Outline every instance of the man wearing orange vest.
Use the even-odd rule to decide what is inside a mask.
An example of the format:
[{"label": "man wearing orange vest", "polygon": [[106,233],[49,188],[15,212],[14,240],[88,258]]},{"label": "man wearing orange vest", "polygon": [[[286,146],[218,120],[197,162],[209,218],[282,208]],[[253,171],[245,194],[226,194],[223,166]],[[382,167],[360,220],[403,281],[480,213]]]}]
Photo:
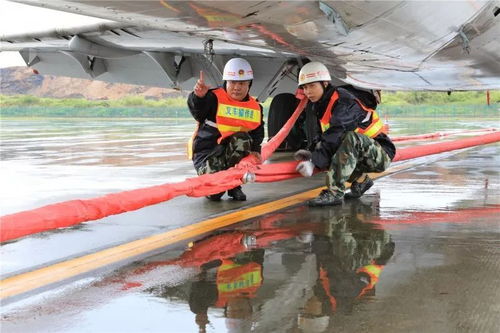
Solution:
[{"label": "man wearing orange vest", "polygon": [[[264,137],[263,115],[262,107],[249,93],[253,78],[253,71],[247,60],[240,58],[233,58],[228,61],[224,67],[223,76],[224,83],[222,87],[212,89],[204,83],[203,72],[200,72],[200,77],[188,99],[188,106],[192,115],[199,125],[194,137],[192,149],[193,155],[193,162],[198,175],[216,172],[227,169],[235,165],[244,157],[253,153],[260,161],[261,144]],[[239,201],[245,201],[246,197],[240,186],[227,191],[230,198]],[[207,197],[210,201],[219,201],[225,193],[221,192]]]},{"label": "man wearing orange vest", "polygon": [[[306,177],[311,176],[315,167],[322,170],[328,170],[326,179],[327,189],[322,191],[318,197],[308,201],[308,206],[325,206],[342,204],[344,198],[349,199],[361,197],[374,183],[366,173],[371,172],[382,172],[387,168],[395,155],[396,148],[388,136],[382,132],[383,124],[375,110],[366,106],[348,90],[344,88],[332,86],[329,71],[321,62],[311,62],[302,67],[299,74],[299,85],[303,90],[310,103],[305,115],[314,118],[315,128],[306,128],[310,139],[308,150],[301,149],[295,153],[295,158],[301,161],[297,166],[297,171]],[[345,181],[352,182],[351,191],[345,195]],[[380,98],[378,92],[374,96]]]}]

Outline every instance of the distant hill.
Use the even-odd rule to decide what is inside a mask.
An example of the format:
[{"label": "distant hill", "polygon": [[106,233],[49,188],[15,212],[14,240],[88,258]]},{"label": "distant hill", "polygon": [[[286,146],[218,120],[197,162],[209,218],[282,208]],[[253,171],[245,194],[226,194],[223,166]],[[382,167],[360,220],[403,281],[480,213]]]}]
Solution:
[{"label": "distant hill", "polygon": [[12,67],[0,69],[0,94],[7,95],[30,95],[40,97],[67,98],[84,98],[90,100],[109,100],[119,99],[127,96],[136,95],[144,96],[147,99],[162,99],[168,97],[176,97],[183,94],[172,89],[124,84],[110,83],[99,81],[47,75],[34,74],[30,68],[26,67]]}]

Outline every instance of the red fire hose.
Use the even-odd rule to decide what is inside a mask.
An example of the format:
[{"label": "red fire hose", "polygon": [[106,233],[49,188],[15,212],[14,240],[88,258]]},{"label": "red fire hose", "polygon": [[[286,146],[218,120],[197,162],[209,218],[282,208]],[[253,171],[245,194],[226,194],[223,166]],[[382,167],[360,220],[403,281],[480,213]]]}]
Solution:
[{"label": "red fire hose", "polygon": [[[255,175],[256,182],[273,182],[301,176],[295,171],[296,161],[290,162],[258,165],[253,156],[249,156],[233,168],[213,174],[208,174],[188,179],[180,183],[168,184],[111,194],[92,199],[80,200],[73,200],[50,205],[35,209],[7,215],[0,218],[0,241],[2,242],[28,235],[57,228],[68,227],[82,222],[100,219],[104,217],[138,209],[169,200],[180,195],[199,197],[221,192],[235,187],[242,184],[244,176],[250,174]],[[500,131],[489,134],[469,138],[446,142],[399,149],[393,161],[400,161],[428,155],[500,141]],[[262,155],[267,159],[283,140],[278,139],[263,147]],[[290,119],[284,127],[277,135],[283,138],[287,136],[295,120]],[[306,103],[302,100],[292,117],[296,120]]]},{"label": "red fire hose", "polygon": [[477,129],[465,130],[458,132],[438,132],[418,135],[404,136],[400,136],[390,139],[394,142],[410,141],[417,140],[433,139],[441,137],[466,133],[481,132],[493,132],[498,131],[498,130],[494,128],[491,128],[487,129]]}]

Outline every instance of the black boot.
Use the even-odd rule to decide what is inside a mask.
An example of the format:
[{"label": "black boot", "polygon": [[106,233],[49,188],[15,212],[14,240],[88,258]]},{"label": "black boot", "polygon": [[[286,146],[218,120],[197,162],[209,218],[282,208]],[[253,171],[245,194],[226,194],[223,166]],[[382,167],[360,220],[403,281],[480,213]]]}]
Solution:
[{"label": "black boot", "polygon": [[315,198],[308,201],[307,202],[308,205],[312,207],[341,205],[343,201],[343,197],[342,193],[334,193],[331,191],[327,189],[325,189]]},{"label": "black boot", "polygon": [[213,194],[205,197],[211,201],[221,201],[221,197],[223,196],[225,192],[219,192],[221,193]]},{"label": "black boot", "polygon": [[246,196],[243,192],[240,185],[236,187],[227,191],[228,195],[236,201],[246,201]]},{"label": "black boot", "polygon": [[359,198],[369,189],[373,186],[374,182],[367,175],[365,179],[363,182],[359,183],[355,181],[351,184],[350,191],[350,192],[345,195],[345,199],[349,200],[350,199],[355,199]]}]

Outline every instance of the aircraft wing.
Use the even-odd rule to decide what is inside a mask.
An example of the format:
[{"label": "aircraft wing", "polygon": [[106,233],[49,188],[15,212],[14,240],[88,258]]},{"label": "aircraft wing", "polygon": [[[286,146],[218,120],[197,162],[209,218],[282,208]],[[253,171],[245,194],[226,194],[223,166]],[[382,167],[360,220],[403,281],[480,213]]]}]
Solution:
[{"label": "aircraft wing", "polygon": [[0,36],[1,50],[19,51],[28,65],[41,73],[137,84],[192,89],[200,70],[205,71],[212,86],[220,83],[220,75],[225,61],[235,56],[245,57],[252,64],[256,78],[253,87],[253,94],[258,93],[261,100],[273,93],[295,90],[298,68],[308,60],[324,62],[337,80],[362,87],[389,90],[483,90],[500,88],[500,27],[499,19],[500,0],[456,1],[172,1],[162,0],[156,1],[18,0],[22,3],[106,19],[104,23],[45,31],[25,32]]}]

